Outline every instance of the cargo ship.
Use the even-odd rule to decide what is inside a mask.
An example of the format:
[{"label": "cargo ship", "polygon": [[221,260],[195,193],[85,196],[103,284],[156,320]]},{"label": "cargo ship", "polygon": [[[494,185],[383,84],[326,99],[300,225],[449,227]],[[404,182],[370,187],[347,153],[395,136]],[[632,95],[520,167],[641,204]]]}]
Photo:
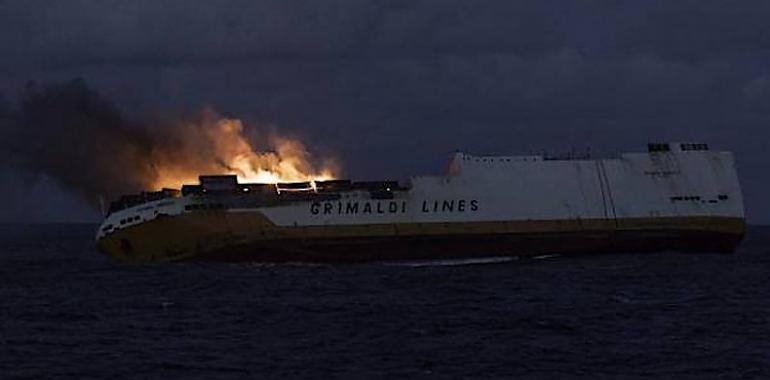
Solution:
[{"label": "cargo ship", "polygon": [[595,254],[668,251],[732,253],[740,243],[746,230],[743,200],[732,153],[710,150],[706,144],[694,143],[649,143],[647,151],[604,158],[536,155],[512,156],[486,156],[455,152],[444,175],[415,176],[403,181],[363,181],[337,180],[297,183],[240,183],[235,175],[201,175],[198,184],[122,197],[113,203],[96,236],[99,250],[115,258],[132,261],[163,261],[196,260],[280,262],[292,261],[323,262],[333,261],[414,260],[508,256],[523,257],[550,254]]}]

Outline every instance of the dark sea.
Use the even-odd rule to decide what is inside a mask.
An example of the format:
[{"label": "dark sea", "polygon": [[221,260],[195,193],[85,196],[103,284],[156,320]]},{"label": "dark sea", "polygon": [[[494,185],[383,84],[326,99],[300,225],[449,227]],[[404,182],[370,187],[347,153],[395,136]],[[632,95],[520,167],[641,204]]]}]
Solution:
[{"label": "dark sea", "polygon": [[0,226],[0,379],[172,379],[266,378],[365,379],[469,379],[492,378],[537,379],[770,379],[770,227],[753,227],[736,255],[662,253],[642,255],[626,254],[481,262],[432,262],[331,265],[292,264],[288,265],[189,263],[163,264],[126,264],[104,257],[94,249],[94,225]]}]

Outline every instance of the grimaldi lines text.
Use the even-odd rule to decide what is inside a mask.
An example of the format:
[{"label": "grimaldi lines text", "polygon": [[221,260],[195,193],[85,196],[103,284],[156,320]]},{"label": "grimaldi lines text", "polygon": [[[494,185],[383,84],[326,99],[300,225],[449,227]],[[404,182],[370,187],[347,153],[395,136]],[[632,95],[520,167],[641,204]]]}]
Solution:
[{"label": "grimaldi lines text", "polygon": [[645,153],[625,153],[616,158],[551,158],[543,156],[478,156],[457,152],[444,175],[410,177],[407,181],[367,181],[330,180],[295,183],[240,183],[235,175],[201,175],[199,184],[184,185],[181,189],[124,197],[115,202],[96,235],[100,250],[118,259],[141,261],[210,260],[237,261],[346,261],[447,258],[477,256],[511,256],[667,251],[732,252],[743,238],[745,227],[743,200],[732,153],[711,150],[705,144],[687,143],[650,143]]},{"label": "grimaldi lines text", "polygon": [[[347,214],[386,214],[407,213],[407,201],[396,201],[392,200],[388,201],[355,200],[355,201],[314,202],[310,203],[310,213],[314,215]],[[426,200],[421,202],[421,211],[425,213],[434,212],[439,212],[443,213],[452,212],[474,212],[478,211],[478,200],[474,199],[453,199],[451,200],[436,200],[432,201]]]}]

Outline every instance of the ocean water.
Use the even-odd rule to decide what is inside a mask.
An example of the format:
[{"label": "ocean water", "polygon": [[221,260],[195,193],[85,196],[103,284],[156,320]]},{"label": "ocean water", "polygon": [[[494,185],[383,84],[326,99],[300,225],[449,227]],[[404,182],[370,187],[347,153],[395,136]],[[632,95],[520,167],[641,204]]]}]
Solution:
[{"label": "ocean water", "polygon": [[737,255],[658,254],[579,257],[545,257],[535,260],[492,259],[479,262],[411,262],[344,265],[124,264],[96,253],[92,239],[95,225],[35,225],[27,226],[0,226],[0,379],[159,378],[207,379],[228,378],[314,378],[391,379],[395,378],[640,379],[770,379],[770,228],[752,227]]}]

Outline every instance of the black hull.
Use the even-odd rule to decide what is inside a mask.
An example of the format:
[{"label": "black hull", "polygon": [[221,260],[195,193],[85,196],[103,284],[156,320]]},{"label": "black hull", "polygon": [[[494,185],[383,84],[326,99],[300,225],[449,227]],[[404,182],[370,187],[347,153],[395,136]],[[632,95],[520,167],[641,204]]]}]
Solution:
[{"label": "black hull", "polygon": [[481,235],[385,237],[315,239],[299,241],[294,239],[259,241],[252,243],[225,247],[196,255],[189,260],[237,262],[355,262],[401,260],[423,260],[505,256],[527,257],[548,254],[574,255],[629,253],[647,253],[671,251],[693,253],[733,253],[742,240],[744,235],[707,231],[625,231],[608,233],[584,233],[500,234]]}]

